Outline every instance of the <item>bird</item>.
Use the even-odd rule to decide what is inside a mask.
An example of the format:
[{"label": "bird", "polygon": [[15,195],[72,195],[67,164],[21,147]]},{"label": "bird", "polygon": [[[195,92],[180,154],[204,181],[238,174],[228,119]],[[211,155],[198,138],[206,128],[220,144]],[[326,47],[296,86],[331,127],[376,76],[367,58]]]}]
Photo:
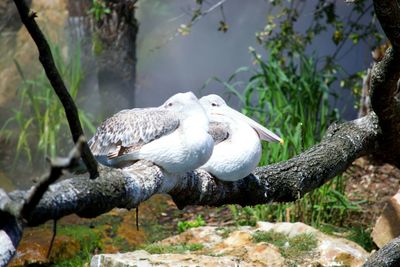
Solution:
[{"label": "bird", "polygon": [[262,149],[260,139],[271,142],[278,142],[283,143],[283,139],[255,121],[228,106],[224,100],[218,95],[212,94],[200,98],[200,102],[208,114],[210,121],[210,125],[209,132],[212,136],[214,140],[214,149],[211,158],[203,165],[199,168],[205,170],[220,180],[225,181],[237,181],[249,175],[259,163],[261,157]]},{"label": "bird", "polygon": [[176,174],[185,173],[201,166],[210,158],[213,148],[213,137],[208,133],[209,125],[208,116],[196,96],[191,92],[175,94],[158,107],[126,109],[117,113],[103,122],[97,129],[96,133],[88,142],[90,148],[96,159],[102,164],[110,167],[121,168],[127,167],[139,160],[149,160],[169,173]]}]

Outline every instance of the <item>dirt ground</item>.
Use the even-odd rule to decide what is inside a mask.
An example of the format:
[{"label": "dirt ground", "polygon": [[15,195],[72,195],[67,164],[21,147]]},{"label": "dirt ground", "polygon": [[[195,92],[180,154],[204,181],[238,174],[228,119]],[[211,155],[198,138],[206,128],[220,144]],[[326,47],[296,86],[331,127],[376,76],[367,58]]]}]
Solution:
[{"label": "dirt ground", "polygon": [[358,224],[364,227],[371,227],[383,210],[388,199],[398,192],[400,183],[400,170],[389,164],[378,165],[372,164],[367,158],[360,158],[355,161],[350,168],[346,171],[345,176],[347,178],[346,189],[347,194],[350,200],[368,200],[364,203],[360,204],[363,212],[353,216],[350,216],[349,221],[354,224]]}]

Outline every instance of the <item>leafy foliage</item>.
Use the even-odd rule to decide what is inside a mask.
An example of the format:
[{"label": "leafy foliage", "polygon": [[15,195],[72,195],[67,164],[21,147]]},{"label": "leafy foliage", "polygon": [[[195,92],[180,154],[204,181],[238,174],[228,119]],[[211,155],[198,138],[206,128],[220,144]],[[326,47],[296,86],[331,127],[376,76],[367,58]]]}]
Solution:
[{"label": "leafy foliage", "polygon": [[[215,78],[231,93],[239,98],[243,106],[242,112],[264,124],[285,139],[285,145],[271,144],[263,144],[263,156],[260,164],[263,165],[286,160],[300,153],[320,140],[331,123],[340,119],[339,113],[334,104],[336,97],[330,89],[336,81],[343,87],[352,88],[355,94],[359,93],[362,72],[348,74],[338,63],[339,58],[345,56],[357,42],[364,41],[373,46],[378,44],[382,39],[374,20],[363,22],[363,16],[373,13],[372,6],[365,0],[357,1],[349,7],[350,12],[345,18],[337,13],[337,1],[320,1],[310,2],[298,0],[270,0],[270,8],[267,23],[263,31],[256,33],[257,41],[263,45],[268,56],[264,59],[255,49],[250,48],[255,68],[241,67],[225,81]],[[358,202],[352,202],[345,196],[345,180],[340,176],[293,203],[288,203],[239,208],[235,206],[229,206],[238,225],[253,224],[258,220],[279,221],[301,221],[317,227],[328,224],[342,226],[350,213],[361,212]],[[330,33],[335,49],[331,55],[321,57],[311,51],[311,46],[317,37],[325,36]],[[299,30],[298,24],[302,18],[307,3],[307,14],[312,14],[310,25],[303,30]],[[251,73],[248,82],[239,81],[243,73]]]},{"label": "leafy foliage", "polygon": [[[336,98],[330,93],[329,88],[334,80],[333,73],[320,71],[316,60],[303,54],[283,61],[277,52],[271,48],[269,56],[265,62],[253,49],[251,52],[254,58],[255,68],[241,68],[223,84],[228,91],[238,96],[244,106],[242,111],[264,124],[268,123],[268,127],[282,136],[285,141],[284,145],[269,143],[263,144],[263,156],[260,164],[263,165],[286,160],[300,153],[320,140],[332,122],[339,120],[339,112],[330,106],[330,102]],[[345,182],[343,177],[339,176],[325,185],[308,194],[294,203],[288,203],[265,205],[259,205],[240,209],[235,206],[229,206],[238,225],[248,224],[253,225],[257,220],[278,221],[301,221],[317,227],[324,223],[342,225],[347,216],[351,212],[359,212],[360,209],[357,202],[351,202],[345,195]],[[243,94],[240,93],[242,83],[237,81],[238,74],[245,71],[252,75],[243,90]]]},{"label": "leafy foliage", "polygon": [[[352,51],[358,43],[363,42],[367,44],[372,48],[378,46],[384,38],[380,30],[373,10],[373,6],[371,2],[366,0],[359,0],[345,6],[350,11],[346,14],[339,14],[338,7],[344,1],[324,1],[320,0],[311,2],[299,0],[274,0],[270,1],[270,7],[268,11],[267,23],[262,31],[256,33],[256,38],[259,44],[263,44],[265,48],[283,61],[297,55],[303,55],[305,51],[309,51],[313,43],[318,38],[325,38],[330,36],[332,42],[335,48],[331,54],[320,57],[320,67],[319,71],[335,74],[336,78],[344,88],[360,87],[360,81],[358,73],[349,73],[337,62]],[[308,16],[312,18],[308,26],[302,29],[308,20]],[[368,15],[374,19],[364,20]]]},{"label": "leafy foliage", "polygon": [[200,214],[199,217],[198,215],[194,221],[182,221],[178,222],[177,226],[179,234],[180,233],[181,233],[187,230],[187,229],[199,227],[207,225],[206,224],[206,223],[202,216]]},{"label": "leafy foliage", "polygon": [[110,14],[111,13],[111,9],[106,5],[105,1],[101,0],[92,0],[92,6],[89,10],[88,12],[91,16],[92,15],[96,22],[100,21],[106,14]]}]

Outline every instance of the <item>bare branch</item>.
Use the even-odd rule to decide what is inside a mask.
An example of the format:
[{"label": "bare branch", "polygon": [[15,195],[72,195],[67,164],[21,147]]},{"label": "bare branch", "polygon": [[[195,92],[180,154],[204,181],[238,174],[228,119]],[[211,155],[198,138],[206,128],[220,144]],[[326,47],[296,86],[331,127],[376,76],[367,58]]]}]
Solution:
[{"label": "bare branch", "polygon": [[[54,90],[63,105],[72,135],[74,142],[77,143],[80,136],[84,136],[78,113],[77,108],[64,83],[55,65],[50,48],[43,34],[35,21],[36,13],[30,11],[24,0],[14,0],[15,5],[16,5],[22,21],[36,44],[39,52],[39,59]],[[97,162],[93,156],[86,142],[83,146],[82,154],[82,158],[90,173],[92,178],[98,177]]]},{"label": "bare branch", "polygon": [[78,163],[80,156],[80,149],[85,142],[83,137],[82,137],[66,158],[60,158],[51,161],[51,167],[50,174],[43,177],[39,183],[26,192],[20,191],[8,194],[0,188],[0,254],[0,266],[5,266],[11,259],[15,252],[22,235],[24,224],[29,218],[30,214],[36,207],[49,187],[51,183],[55,182],[62,174],[65,169],[70,169],[73,165]]},{"label": "bare branch", "polygon": [[74,148],[72,149],[67,158],[57,158],[50,161],[51,165],[51,169],[50,174],[45,176],[40,179],[39,183],[34,186],[32,190],[31,189],[27,196],[21,211],[21,216],[24,217],[30,213],[36,206],[50,185],[56,181],[62,174],[63,170],[70,169],[75,165],[79,163],[80,152],[84,143],[86,143],[84,138],[82,135],[78,140],[78,141]]}]

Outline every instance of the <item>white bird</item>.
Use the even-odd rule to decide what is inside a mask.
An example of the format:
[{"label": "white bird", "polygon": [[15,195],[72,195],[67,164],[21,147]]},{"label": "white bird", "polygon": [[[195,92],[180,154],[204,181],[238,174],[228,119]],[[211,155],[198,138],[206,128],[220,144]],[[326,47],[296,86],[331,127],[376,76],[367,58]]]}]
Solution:
[{"label": "white bird", "polygon": [[262,151],[260,139],[266,141],[283,143],[283,140],[278,136],[258,123],[239,112],[229,107],[221,97],[217,95],[211,94],[200,99],[200,102],[206,111],[210,119],[210,126],[209,133],[213,136],[214,142],[214,149],[211,158],[201,168],[207,171],[219,179],[226,181],[235,181],[245,177],[251,173],[258,164],[260,160]]},{"label": "white bird", "polygon": [[213,140],[208,131],[209,123],[208,116],[196,97],[191,91],[186,93],[179,93],[171,97],[162,105],[158,107],[139,109],[122,110],[106,120],[97,129],[96,133],[88,143],[94,155],[99,162],[105,165],[118,168],[125,167],[138,160],[149,160],[170,173],[184,173],[197,168],[202,165],[210,158],[213,148]]}]

